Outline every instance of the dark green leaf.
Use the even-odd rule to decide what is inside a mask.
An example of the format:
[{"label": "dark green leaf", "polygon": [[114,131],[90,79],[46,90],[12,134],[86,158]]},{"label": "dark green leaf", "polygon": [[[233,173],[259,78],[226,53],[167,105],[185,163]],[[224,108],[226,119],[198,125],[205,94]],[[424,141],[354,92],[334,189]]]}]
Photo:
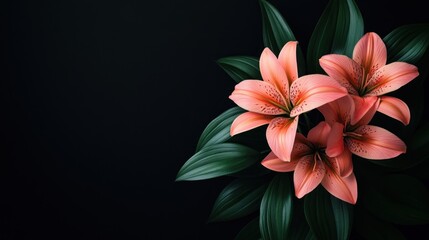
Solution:
[{"label": "dark green leaf", "polygon": [[381,221],[370,214],[363,208],[358,208],[355,212],[354,228],[358,234],[367,240],[377,240],[381,239],[398,240],[406,240],[405,236],[397,229],[391,224],[385,221]]},{"label": "dark green leaf", "polygon": [[417,64],[426,52],[429,46],[429,24],[412,24],[402,26],[395,29],[386,36],[383,40],[387,46],[388,56],[388,62],[398,61],[402,61],[414,64]]},{"label": "dark green leaf", "polygon": [[317,239],[348,239],[351,230],[352,222],[352,214],[353,206],[332,196],[323,188],[320,186],[304,197],[304,210],[306,218],[311,230],[315,235]]},{"label": "dark green leaf", "polygon": [[260,5],[262,13],[263,38],[264,45],[272,50],[276,54],[278,54],[285,44],[287,42],[296,40],[294,35],[292,31],[284,19],[281,14],[273,5],[268,2],[264,0],[260,0]]},{"label": "dark green leaf", "polygon": [[[260,0],[260,5],[262,13],[262,30],[264,46],[270,48],[273,53],[277,55],[283,47],[288,41],[295,41],[296,39],[292,31],[285,20],[281,14],[273,5],[268,2],[264,0]],[[299,45],[297,48],[297,56],[299,76],[305,74],[305,64],[303,54]]]},{"label": "dark green leaf", "polygon": [[316,236],[310,229],[306,236],[305,240],[317,240]]},{"label": "dark green leaf", "polygon": [[382,177],[378,182],[374,182],[372,186],[368,184],[367,190],[368,192],[363,200],[366,208],[374,215],[386,221],[397,224],[407,225],[422,224],[429,223],[429,193],[423,183],[416,179],[410,176],[402,174],[393,174]]},{"label": "dark green leaf", "polygon": [[259,240],[261,237],[259,227],[259,216],[251,221],[245,226],[243,227],[237,235],[234,240]]},{"label": "dark green leaf", "polygon": [[429,53],[428,49],[429,45],[429,23],[423,24],[411,24],[402,26],[395,29],[391,32],[383,39],[387,46],[388,60],[389,62],[398,61],[408,62],[417,66],[419,70],[419,76],[411,82],[405,87],[400,89],[399,92],[395,92],[395,95],[407,103],[410,108],[411,114],[411,119],[410,123],[404,131],[409,135],[412,135],[418,126],[424,110],[424,102],[425,85],[429,72],[427,67],[427,63],[429,60]]},{"label": "dark green leaf", "polygon": [[236,117],[245,111],[238,107],[233,107],[226,111],[221,114],[210,122],[204,130],[200,137],[198,142],[196,151],[200,150],[204,147],[224,142],[231,138],[230,133],[230,128],[232,123]]},{"label": "dark green leaf", "polygon": [[288,233],[290,224],[292,219],[292,199],[293,193],[291,189],[291,183],[288,174],[277,174],[270,183],[263,197],[260,208],[260,228],[261,234],[264,240],[269,240],[271,239],[276,240],[285,239]]},{"label": "dark green leaf", "polygon": [[260,153],[248,147],[239,144],[231,143],[220,143],[205,147],[188,159],[179,171],[177,176],[176,181],[191,180],[200,180],[213,178],[237,172],[246,168],[258,161],[261,157]]},{"label": "dark green leaf", "polygon": [[330,0],[318,22],[313,32],[309,42],[307,54],[307,68],[310,73],[322,73],[323,71],[319,65],[319,60],[323,55],[332,53],[343,54],[351,57],[355,45],[360,38],[362,37],[364,29],[364,25],[362,16],[356,4],[353,0]]},{"label": "dark green leaf", "polygon": [[246,79],[262,79],[259,69],[259,60],[253,57],[245,56],[234,56],[230,57],[226,57],[222,58],[217,61],[221,68],[225,70],[226,73],[238,83]]},{"label": "dark green leaf", "polygon": [[294,206],[293,213],[293,217],[287,239],[302,240],[309,240],[316,239],[314,235],[311,231],[305,218],[303,206],[303,204],[301,200],[295,200],[293,206]]},{"label": "dark green leaf", "polygon": [[331,195],[331,200],[332,208],[334,215],[337,233],[337,239],[348,239],[352,228],[353,212],[353,205],[347,203]]},{"label": "dark green leaf", "polygon": [[258,178],[259,179],[237,179],[224,188],[222,192],[219,195],[214,204],[213,209],[209,218],[211,222],[220,221],[224,221],[236,219],[247,215],[259,209],[260,203],[268,184],[267,182],[262,179]]}]

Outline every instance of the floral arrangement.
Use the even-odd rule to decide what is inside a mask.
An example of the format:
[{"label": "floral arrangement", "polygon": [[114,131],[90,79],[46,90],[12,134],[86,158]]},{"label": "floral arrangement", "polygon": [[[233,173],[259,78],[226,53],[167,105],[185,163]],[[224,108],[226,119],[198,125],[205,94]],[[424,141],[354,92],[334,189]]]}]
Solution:
[{"label": "floral arrangement", "polygon": [[305,56],[299,43],[279,11],[267,1],[260,0],[262,15],[264,49],[259,57],[239,56],[226,57],[218,60],[219,65],[237,82],[229,97],[237,106],[225,111],[208,124],[198,141],[196,153],[187,160],[178,172],[177,181],[203,180],[222,176],[231,178],[231,182],[219,195],[215,202],[210,217],[210,221],[228,221],[253,214],[255,218],[238,233],[236,239],[349,239],[354,235],[369,239],[401,239],[401,233],[395,225],[429,224],[429,192],[423,181],[428,178],[429,162],[429,123],[422,120],[424,84],[428,74],[425,64],[429,55],[429,24],[413,24],[398,27],[383,38],[374,32],[364,32],[364,23],[357,5],[353,0],[330,0],[312,33]]}]

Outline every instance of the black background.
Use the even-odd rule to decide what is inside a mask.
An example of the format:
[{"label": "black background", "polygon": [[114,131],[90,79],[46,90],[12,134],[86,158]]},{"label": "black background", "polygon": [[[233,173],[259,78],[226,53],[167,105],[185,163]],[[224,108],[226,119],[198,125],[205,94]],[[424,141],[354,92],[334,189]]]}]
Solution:
[{"label": "black background", "polygon": [[[261,30],[261,16],[258,0],[176,1],[106,1],[12,1],[1,3],[2,73],[0,91],[1,98],[0,217],[0,239],[232,239],[248,219],[215,224],[206,222],[215,198],[229,180],[222,178],[196,182],[175,182],[176,172],[194,152],[198,138],[208,122],[225,110],[235,105],[228,99],[235,83],[215,62],[218,58],[235,55],[248,55],[258,57],[263,48]],[[429,17],[422,1],[410,0],[395,4],[387,0],[357,1],[365,21],[365,31],[375,31],[383,36],[402,24],[429,22]],[[270,1],[282,12],[300,43],[305,49],[310,35],[327,1],[310,0],[290,1]],[[408,231],[410,235],[424,229],[416,227]]]}]

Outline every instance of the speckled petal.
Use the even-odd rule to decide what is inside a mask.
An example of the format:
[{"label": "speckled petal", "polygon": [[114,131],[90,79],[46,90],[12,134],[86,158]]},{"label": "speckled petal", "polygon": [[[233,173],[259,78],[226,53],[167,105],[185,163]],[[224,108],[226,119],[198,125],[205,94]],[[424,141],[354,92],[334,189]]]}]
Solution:
[{"label": "speckled petal", "polygon": [[284,161],[291,161],[291,155],[297,130],[298,122],[298,117],[293,118],[289,118],[277,117],[271,121],[267,129],[266,135],[268,143],[270,147],[274,154]]},{"label": "speckled petal", "polygon": [[288,41],[284,46],[280,52],[278,59],[280,63],[285,71],[287,78],[289,82],[289,87],[298,77],[298,71],[296,55],[296,51],[298,42],[296,41]]},{"label": "speckled petal", "polygon": [[387,60],[387,50],[385,45],[383,41],[380,36],[373,32],[369,32],[364,35],[358,42],[355,47],[353,53],[353,60],[355,61],[364,68],[366,73],[370,76],[377,70],[381,67],[385,65]]},{"label": "speckled petal", "polygon": [[236,85],[234,90],[229,97],[232,100],[239,106],[249,111],[267,115],[276,115],[285,114],[284,104],[283,99],[281,95],[275,87],[271,84],[263,81],[255,80],[244,80]]},{"label": "speckled petal", "polygon": [[292,83],[290,91],[290,97],[294,107],[293,108],[290,113],[290,117],[296,116],[302,113],[307,112],[318,107],[342,97],[347,95],[347,90],[339,85],[340,84],[333,79],[325,75],[317,74],[311,74],[299,78]]},{"label": "speckled petal", "polygon": [[393,158],[401,154],[406,152],[406,146],[404,142],[399,138],[395,135],[387,130],[377,126],[368,125],[364,125],[356,129],[353,133],[359,135],[354,137],[350,136],[345,137],[345,141],[348,148],[352,153],[357,155],[363,158],[374,160],[380,160]]},{"label": "speckled petal", "polygon": [[298,162],[297,160],[291,160],[290,162],[286,162],[281,160],[272,152],[271,152],[262,160],[261,164],[265,167],[273,171],[280,172],[289,172],[294,171],[295,168]]},{"label": "speckled petal", "polygon": [[266,115],[250,112],[245,112],[236,117],[231,126],[230,131],[230,135],[233,136],[240,133],[244,132],[269,123],[275,116]]},{"label": "speckled petal", "polygon": [[314,155],[306,155],[300,159],[298,163],[295,168],[294,176],[294,180],[295,194],[297,198],[301,198],[308,193],[315,189],[321,182],[325,175],[325,167],[322,161],[318,160],[315,160]]}]

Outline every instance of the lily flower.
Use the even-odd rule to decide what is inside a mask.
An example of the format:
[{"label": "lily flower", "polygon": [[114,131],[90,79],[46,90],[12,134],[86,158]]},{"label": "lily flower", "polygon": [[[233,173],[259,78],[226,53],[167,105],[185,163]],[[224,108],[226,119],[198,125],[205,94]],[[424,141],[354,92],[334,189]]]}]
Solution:
[{"label": "lily flower", "polygon": [[336,156],[341,154],[345,149],[360,157],[375,160],[380,160],[392,158],[406,152],[406,146],[404,142],[394,134],[383,128],[376,126],[368,125],[376,111],[380,100],[377,101],[356,124],[350,124],[354,113],[359,112],[358,106],[355,105],[353,100],[349,95],[317,108],[323,115],[326,121],[332,128],[328,139],[326,152],[328,156]]},{"label": "lily flower", "polygon": [[285,162],[280,159],[272,152],[266,156],[262,162],[262,165],[271,170],[279,172],[289,172],[294,171],[294,184],[295,194],[297,198],[301,198],[305,195],[313,190],[320,184],[332,195],[348,203],[355,204],[357,200],[357,182],[353,171],[353,167],[351,153],[346,150],[336,157],[330,157],[324,152],[327,144],[327,140],[330,134],[331,128],[326,122],[320,122],[318,125],[310,130],[306,139],[302,134],[297,133],[294,146],[292,153],[292,158],[291,162]]},{"label": "lily flower", "polygon": [[410,111],[406,103],[399,99],[394,97],[384,96],[384,94],[397,90],[415,78],[419,75],[417,67],[411,64],[403,62],[393,62],[386,65],[387,57],[387,50],[385,45],[381,38],[375,32],[368,32],[357,43],[354,48],[352,59],[344,55],[334,54],[329,54],[322,57],[319,62],[321,66],[328,75],[337,80],[340,84],[346,88],[356,104],[361,106],[360,111],[355,113],[351,123],[354,124],[375,104],[379,101],[378,111],[399,121],[406,125],[410,123]]},{"label": "lily flower", "polygon": [[260,69],[263,80],[244,80],[236,85],[234,90],[229,97],[233,101],[242,108],[248,111],[238,116],[232,124],[230,131],[231,136],[241,133],[269,123],[266,133],[267,141],[271,149],[278,157],[284,161],[290,161],[290,157],[298,125],[299,115],[314,109],[326,103],[330,102],[347,95],[347,90],[341,86],[333,79],[326,75],[316,74],[303,76],[298,78],[298,73],[296,57],[296,53],[297,41],[290,41],[281,49],[278,59],[269,48],[265,48],[260,57]]}]

